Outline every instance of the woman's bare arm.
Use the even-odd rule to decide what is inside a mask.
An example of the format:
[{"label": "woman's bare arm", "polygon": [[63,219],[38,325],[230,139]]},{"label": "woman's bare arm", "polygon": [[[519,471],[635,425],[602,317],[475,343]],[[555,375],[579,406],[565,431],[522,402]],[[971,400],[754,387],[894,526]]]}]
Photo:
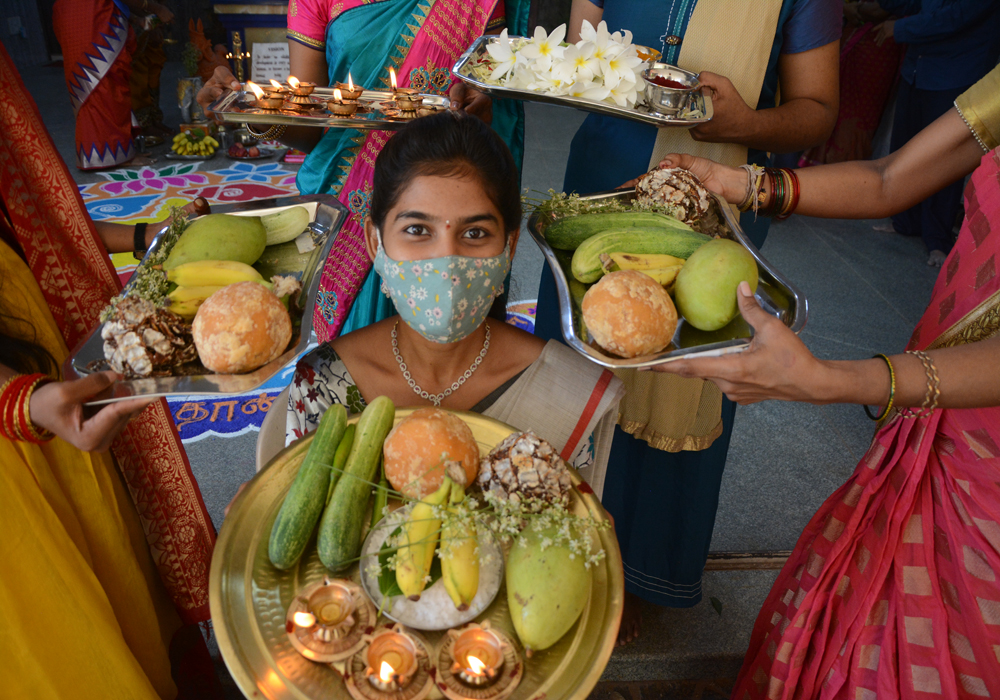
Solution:
[{"label": "woman's bare arm", "polygon": [[[880,218],[903,211],[970,173],[979,165],[984,152],[954,107],[919,133],[899,150],[877,161],[853,161],[796,170],[801,186],[801,194],[796,213],[825,218]],[[732,203],[741,203],[746,191],[747,175],[743,170],[720,165],[709,160],[684,154],[668,154],[661,163],[661,167],[682,167],[690,170],[702,180],[706,187]],[[769,187],[765,181],[765,192],[770,196]]]},{"label": "woman's bare arm", "polygon": [[[889,398],[890,376],[885,362],[879,358],[856,361],[824,361],[813,356],[803,342],[779,320],[762,310],[744,282],[737,294],[742,315],[756,332],[747,351],[722,357],[681,360],[654,368],[659,371],[712,380],[733,401],[746,404],[772,399],[820,404],[841,403],[884,405]],[[1000,372],[994,371],[1000,364],[1000,336],[988,340],[928,352],[936,367],[940,381],[938,406],[944,408],[988,407],[1000,405]],[[893,404],[899,407],[920,407],[927,394],[928,381],[921,360],[914,355],[898,354],[889,357],[897,377]]]}]

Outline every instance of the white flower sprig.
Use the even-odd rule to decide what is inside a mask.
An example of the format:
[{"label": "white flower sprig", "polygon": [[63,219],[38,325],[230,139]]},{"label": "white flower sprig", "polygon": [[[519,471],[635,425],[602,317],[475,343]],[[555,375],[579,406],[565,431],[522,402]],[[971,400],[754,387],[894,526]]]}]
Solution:
[{"label": "white flower sprig", "polygon": [[609,33],[604,20],[596,28],[584,19],[581,31],[581,40],[573,45],[562,42],[567,30],[564,23],[548,34],[543,27],[537,27],[532,38],[509,38],[506,29],[494,40],[487,44],[488,55],[471,68],[473,76],[482,81],[507,87],[531,90],[553,95],[578,97],[599,102],[612,102],[625,108],[636,105],[642,87],[641,74],[643,62],[638,56],[630,31]]}]

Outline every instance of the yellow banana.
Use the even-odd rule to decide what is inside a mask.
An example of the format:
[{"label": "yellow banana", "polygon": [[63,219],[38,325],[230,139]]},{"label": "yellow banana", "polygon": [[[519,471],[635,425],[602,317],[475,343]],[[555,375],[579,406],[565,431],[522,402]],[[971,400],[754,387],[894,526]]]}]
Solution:
[{"label": "yellow banana", "polygon": [[167,280],[176,284],[181,288],[197,286],[224,286],[243,281],[263,281],[262,275],[253,267],[244,263],[235,261],[202,260],[183,264],[165,272]]},{"label": "yellow banana", "polygon": [[401,591],[411,600],[417,601],[426,585],[440,533],[441,521],[434,517],[434,510],[443,505],[448,499],[452,484],[451,479],[446,476],[441,486],[437,491],[414,504],[400,535],[400,545],[396,554],[396,581]]},{"label": "yellow banana", "polygon": [[198,310],[204,301],[204,297],[199,299],[180,302],[167,301],[167,310],[180,316],[186,320],[190,321],[194,318]]},{"label": "yellow banana", "polygon": [[179,286],[168,294],[167,297],[171,304],[206,299],[217,291],[223,288],[223,286],[217,285],[209,285],[205,286]]},{"label": "yellow banana", "polygon": [[608,272],[614,269],[625,270],[636,270],[640,271],[678,266],[683,266],[685,259],[663,254],[632,254],[624,252],[612,252],[601,256],[602,267]]},{"label": "yellow banana", "polygon": [[682,264],[669,267],[649,269],[641,269],[637,271],[650,277],[662,286],[668,286],[673,284],[679,272],[683,268]]},{"label": "yellow banana", "polygon": [[[468,609],[478,590],[480,565],[479,560],[477,531],[475,522],[464,522],[457,520],[446,523],[442,529],[440,554],[443,582],[446,590],[458,610],[463,611]],[[464,487],[456,481],[452,485],[450,504],[454,506],[464,501]]]}]

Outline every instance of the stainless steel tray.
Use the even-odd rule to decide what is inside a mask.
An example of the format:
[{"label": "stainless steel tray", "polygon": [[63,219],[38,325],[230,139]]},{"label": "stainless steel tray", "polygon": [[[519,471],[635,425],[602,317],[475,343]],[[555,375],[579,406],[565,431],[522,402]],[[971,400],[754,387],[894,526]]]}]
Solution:
[{"label": "stainless steel tray", "polygon": [[[255,265],[267,279],[276,274],[299,274],[302,287],[298,304],[293,307],[293,334],[288,348],[280,357],[250,373],[229,375],[212,373],[130,379],[114,383],[110,395],[87,405],[102,404],[138,396],[205,395],[235,394],[252,391],[266,382],[307,347],[312,331],[312,319],[323,265],[348,211],[333,195],[307,195],[253,201],[213,207],[213,213],[260,212],[301,204],[316,210],[310,228],[317,246],[309,252],[299,253],[295,241],[268,247]],[[88,366],[104,357],[100,323],[70,357],[64,370],[66,376],[90,374]],[[156,236],[140,265],[159,250],[166,231],[165,227]],[[128,294],[136,278],[134,273],[124,291]]]},{"label": "stainless steel tray", "polygon": [[[528,220],[528,231],[543,253],[555,277],[559,300],[561,329],[567,344],[595,363],[609,368],[636,368],[656,366],[683,358],[717,356],[744,351],[752,338],[752,330],[740,315],[719,331],[709,332],[698,330],[681,318],[671,344],[659,353],[627,359],[608,354],[593,342],[582,319],[582,313],[569,288],[570,256],[552,249],[544,238],[539,214],[533,213]],[[742,230],[737,219],[721,199],[715,196],[715,209],[725,229],[725,236],[743,245],[758,262],[759,285],[755,296],[765,310],[778,318],[795,333],[801,331],[807,321],[808,305],[805,296],[764,258]],[[628,202],[636,196],[633,190],[592,194],[581,199],[594,200],[617,198]]]},{"label": "stainless steel tray", "polygon": [[[395,130],[412,121],[413,117],[391,117],[382,112],[382,102],[392,101],[392,91],[365,90],[358,100],[371,111],[347,118],[334,115],[325,108],[316,110],[309,114],[300,114],[287,110],[272,112],[262,112],[246,101],[252,94],[245,89],[238,91],[227,90],[208,108],[221,122],[236,124],[307,126],[327,128],[349,128],[361,130]],[[419,93],[424,99],[425,104],[443,108],[450,108],[450,100],[444,96],[425,93]],[[311,95],[317,104],[323,104],[333,97],[333,88],[317,87]]]},{"label": "stainless steel tray", "polygon": [[[647,107],[642,96],[636,107],[628,108],[604,102],[599,102],[571,96],[557,96],[524,89],[510,88],[481,81],[470,74],[472,66],[487,54],[487,43],[501,40],[495,36],[481,36],[463,54],[452,68],[452,75],[492,97],[513,99],[546,103],[570,107],[581,110],[640,122],[659,127],[667,126],[689,128],[713,119],[714,111],[711,96],[699,91],[691,94],[695,105],[705,116],[687,119],[655,113]],[[508,37],[512,41],[523,37]]]}]

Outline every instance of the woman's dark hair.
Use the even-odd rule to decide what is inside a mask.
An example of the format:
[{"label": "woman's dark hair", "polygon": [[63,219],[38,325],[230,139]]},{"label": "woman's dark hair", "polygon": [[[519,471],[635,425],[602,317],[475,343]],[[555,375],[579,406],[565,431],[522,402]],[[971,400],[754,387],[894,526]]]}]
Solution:
[{"label": "woman's dark hair", "polygon": [[488,196],[502,216],[504,231],[509,232],[519,228],[522,214],[520,195],[519,174],[513,158],[505,143],[490,127],[478,119],[461,112],[449,111],[414,120],[396,133],[378,155],[375,165],[370,215],[376,226],[382,229],[389,211],[395,204],[404,188],[417,176],[448,176],[472,173],[480,180]]},{"label": "woman's dark hair", "polygon": [[31,373],[38,372],[54,376],[58,373],[58,364],[48,350],[36,341],[35,329],[30,323],[6,312],[6,308],[0,308],[0,363],[20,373]]}]

